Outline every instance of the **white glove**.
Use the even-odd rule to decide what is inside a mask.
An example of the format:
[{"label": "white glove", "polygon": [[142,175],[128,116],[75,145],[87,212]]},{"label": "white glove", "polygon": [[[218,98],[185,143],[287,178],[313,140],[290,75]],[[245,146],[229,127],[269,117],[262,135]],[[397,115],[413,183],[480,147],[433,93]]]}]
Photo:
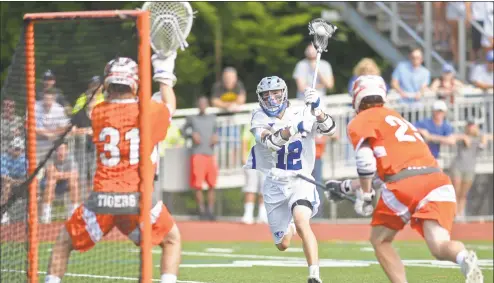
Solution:
[{"label": "white glove", "polygon": [[171,56],[163,57],[155,54],[151,57],[154,73],[153,80],[156,82],[162,83],[172,87],[174,86],[177,80],[176,76],[174,74],[175,60],[177,56],[176,50],[169,55]]},{"label": "white glove", "polygon": [[311,106],[311,113],[316,116],[320,114],[322,110],[321,105],[321,100],[319,96],[319,94],[317,90],[313,88],[307,88],[304,93],[305,100],[305,104]]},{"label": "white glove", "polygon": [[363,192],[361,188],[360,188],[355,191],[356,199],[354,206],[354,208],[357,213],[358,214],[362,216],[370,216],[373,212],[374,208],[372,202],[373,198],[375,197],[375,193],[374,189],[367,193]]},{"label": "white glove", "polygon": [[308,133],[312,132],[312,128],[315,121],[313,116],[300,116],[300,119],[296,119],[289,128],[291,137],[297,133],[301,133],[304,138]]}]

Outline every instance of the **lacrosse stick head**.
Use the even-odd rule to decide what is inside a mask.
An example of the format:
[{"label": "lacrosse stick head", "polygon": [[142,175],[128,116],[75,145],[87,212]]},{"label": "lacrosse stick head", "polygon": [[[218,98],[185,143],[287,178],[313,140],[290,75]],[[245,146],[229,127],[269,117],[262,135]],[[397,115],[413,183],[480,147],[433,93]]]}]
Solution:
[{"label": "lacrosse stick head", "polygon": [[327,51],[327,47],[329,39],[333,36],[337,29],[337,27],[327,22],[321,18],[318,18],[311,21],[308,26],[309,30],[309,35],[315,36],[312,42],[318,53],[322,53],[323,51]]},{"label": "lacrosse stick head", "polygon": [[142,9],[150,12],[151,40],[151,47],[156,54],[166,57],[179,48],[183,51],[188,45],[186,39],[190,32],[191,31],[194,15],[191,5],[187,2],[145,2]]}]

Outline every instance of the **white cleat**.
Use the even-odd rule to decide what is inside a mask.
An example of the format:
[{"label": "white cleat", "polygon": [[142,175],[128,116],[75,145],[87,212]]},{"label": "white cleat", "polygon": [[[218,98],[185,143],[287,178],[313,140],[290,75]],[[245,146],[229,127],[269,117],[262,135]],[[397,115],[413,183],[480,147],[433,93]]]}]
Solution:
[{"label": "white cleat", "polygon": [[465,277],[465,283],[483,283],[483,276],[477,262],[477,257],[474,251],[469,251],[467,256],[465,258],[461,266],[461,270]]},{"label": "white cleat", "polygon": [[308,281],[306,282],[311,283],[322,283],[322,281],[319,277],[309,276],[308,279]]}]

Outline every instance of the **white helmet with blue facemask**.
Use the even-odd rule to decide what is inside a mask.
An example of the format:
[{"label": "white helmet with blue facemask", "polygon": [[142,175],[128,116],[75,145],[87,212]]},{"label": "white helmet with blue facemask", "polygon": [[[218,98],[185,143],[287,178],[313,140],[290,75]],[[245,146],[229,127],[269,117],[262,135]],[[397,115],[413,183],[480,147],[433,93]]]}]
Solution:
[{"label": "white helmet with blue facemask", "polygon": [[263,110],[268,116],[272,117],[276,116],[280,113],[287,107],[288,101],[287,86],[284,80],[276,76],[272,76],[263,78],[258,85],[256,91],[260,105]]}]

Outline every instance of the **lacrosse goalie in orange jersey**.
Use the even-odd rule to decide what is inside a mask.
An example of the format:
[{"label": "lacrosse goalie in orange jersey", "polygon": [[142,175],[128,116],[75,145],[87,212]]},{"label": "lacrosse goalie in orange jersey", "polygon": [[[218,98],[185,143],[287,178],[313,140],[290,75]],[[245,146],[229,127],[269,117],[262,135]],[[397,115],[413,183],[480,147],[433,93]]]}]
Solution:
[{"label": "lacrosse goalie in orange jersey", "polygon": [[[446,260],[460,264],[467,283],[478,283],[483,282],[482,274],[477,264],[477,257],[473,251],[467,251],[461,242],[451,241],[450,235],[456,209],[456,198],[454,189],[448,176],[442,172],[423,139],[415,127],[396,112],[383,106],[386,100],[386,88],[384,80],[378,76],[361,76],[355,81],[352,92],[353,98],[353,106],[358,115],[348,124],[348,135],[356,152],[356,162],[359,180],[327,181],[326,186],[356,196],[355,209],[358,214],[369,217],[373,212],[371,240],[376,256],[390,281],[394,283],[407,283],[404,265],[391,244],[396,234],[408,223],[423,236],[433,256],[440,260]],[[375,210],[371,204],[376,192],[372,189],[373,180],[383,189]]]},{"label": "lacrosse goalie in orange jersey", "polygon": [[[131,58],[120,57],[108,62],[104,72],[105,77],[104,85],[107,96],[106,101],[97,105],[92,112],[93,141],[96,146],[97,160],[97,167],[94,179],[94,187],[87,201],[76,209],[61,231],[52,252],[46,283],[60,283],[66,269],[71,250],[83,252],[90,249],[115,227],[138,246],[140,242],[139,197],[139,106],[137,98],[137,90],[139,86],[138,66]],[[159,201],[152,205],[151,213],[152,233],[152,244],[162,247],[161,270],[161,283],[176,283],[181,251],[180,233],[172,217],[163,203]],[[149,109],[153,123],[152,142],[154,146],[164,139],[173,113],[176,107],[176,100],[173,87],[177,79],[173,74],[176,51],[166,58],[153,57],[154,80],[160,83],[161,102],[151,101]],[[155,165],[158,157],[156,146],[151,158]]]}]

